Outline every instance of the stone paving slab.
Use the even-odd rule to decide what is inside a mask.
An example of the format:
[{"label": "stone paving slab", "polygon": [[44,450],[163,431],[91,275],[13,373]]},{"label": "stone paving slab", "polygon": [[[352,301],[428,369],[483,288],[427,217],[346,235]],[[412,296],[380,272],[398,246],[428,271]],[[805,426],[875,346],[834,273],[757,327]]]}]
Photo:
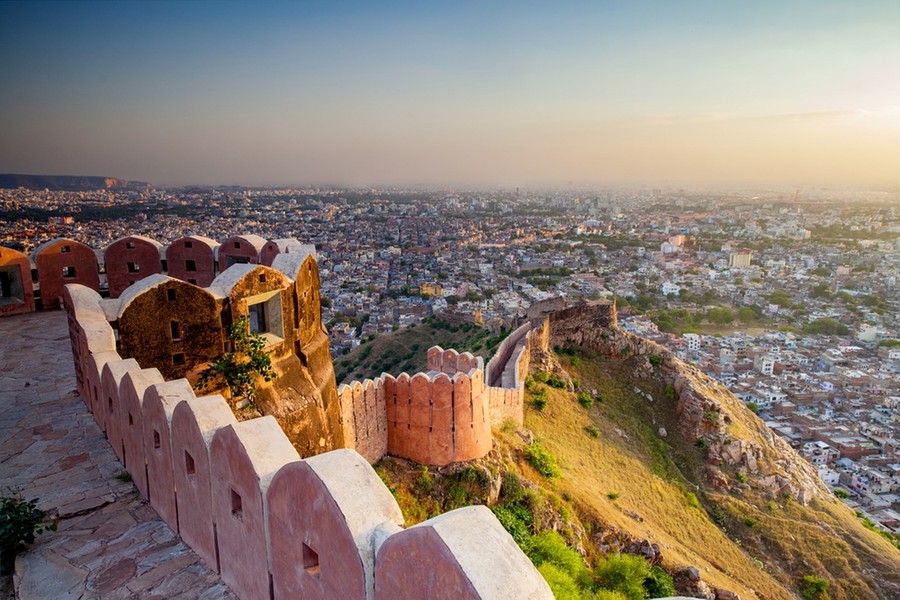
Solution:
[{"label": "stone paving slab", "polygon": [[58,311],[0,318],[0,487],[18,489],[26,499],[39,498],[39,508],[59,512],[59,531],[42,534],[17,561],[15,579],[16,597],[23,599],[227,599],[237,598],[213,571],[174,534],[137,492],[98,426],[77,394],[65,313]]}]

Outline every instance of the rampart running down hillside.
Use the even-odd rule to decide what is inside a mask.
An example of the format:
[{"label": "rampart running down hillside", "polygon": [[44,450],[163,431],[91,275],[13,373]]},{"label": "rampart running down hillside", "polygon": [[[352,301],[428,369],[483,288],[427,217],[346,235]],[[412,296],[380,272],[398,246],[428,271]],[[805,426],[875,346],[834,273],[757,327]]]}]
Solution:
[{"label": "rampart running down hillside", "polygon": [[455,510],[404,530],[402,514],[393,497],[364,458],[352,450],[336,450],[303,460],[272,416],[238,422],[223,396],[197,397],[186,378],[166,381],[158,369],[146,367],[116,352],[116,340],[98,293],[83,286],[69,285],[64,292],[79,394],[114,448],[142,496],[239,596],[247,600],[294,598],[394,599],[399,598],[553,598],[548,585],[487,507],[477,506]]},{"label": "rampart running down hillside", "polygon": [[455,462],[474,460],[485,456],[492,447],[491,427],[511,418],[518,426],[523,423],[524,381],[528,371],[534,326],[526,322],[501,343],[486,370],[482,358],[433,345],[427,352],[427,371],[410,375],[403,373],[395,377],[386,373],[377,378],[340,386],[338,393],[346,445],[356,450],[373,464],[387,453],[423,464],[442,466]]}]

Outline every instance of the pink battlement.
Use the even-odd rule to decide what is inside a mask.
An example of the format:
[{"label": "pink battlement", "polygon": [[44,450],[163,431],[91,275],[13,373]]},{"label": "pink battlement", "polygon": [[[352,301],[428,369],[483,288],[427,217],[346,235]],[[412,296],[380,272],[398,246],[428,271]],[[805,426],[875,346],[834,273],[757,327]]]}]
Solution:
[{"label": "pink battlement", "polygon": [[[460,599],[501,598],[535,599],[553,597],[550,588],[488,508],[481,506],[472,506],[451,511],[392,535],[380,546],[377,557],[376,586],[376,600],[449,598]],[[491,556],[491,561],[483,561],[484,556]]]},{"label": "pink battlement", "polygon": [[[365,599],[449,596],[471,598],[553,598],[548,586],[486,507],[458,510],[404,531],[400,526],[404,520],[395,500],[367,461],[397,446],[413,453],[420,441],[409,432],[426,435],[428,453],[449,459],[490,450],[489,407],[481,362],[466,372],[389,376],[341,388],[342,420],[366,458],[351,450],[337,450],[302,460],[272,416],[238,423],[222,396],[196,397],[187,379],[164,381],[157,369],[142,369],[134,359],[123,360],[115,350],[113,331],[103,316],[97,293],[81,286],[70,286],[64,294],[76,372],[83,376],[78,388],[98,422],[104,424],[135,484],[164,521],[214,569],[239,597],[249,600],[299,597]],[[500,582],[491,587],[485,572]]]},{"label": "pink battlement", "polygon": [[176,502],[179,518],[179,532],[186,543],[197,552],[210,568],[217,569],[219,564],[212,504],[212,490],[210,462],[210,447],[217,431],[224,427],[237,424],[236,418],[224,398],[219,395],[211,395],[187,400],[178,404],[173,411],[171,426],[172,435],[173,477],[177,491]]},{"label": "pink battlement", "polygon": [[149,499],[143,436],[143,400],[146,389],[152,385],[163,383],[164,379],[157,369],[143,369],[136,371],[130,371],[125,374],[119,386],[119,397],[123,463],[131,475],[136,488],[145,499]]},{"label": "pink battlement", "polygon": [[171,433],[171,422],[174,411],[178,403],[196,398],[188,381],[180,379],[149,386],[145,392],[143,404],[143,436],[147,469],[150,503],[160,516],[175,532],[179,530],[173,468]]},{"label": "pink battlement", "polygon": [[[523,422],[524,379],[529,367],[532,325],[528,322],[504,340],[486,369],[481,357],[433,346],[426,351],[427,371],[410,376],[404,372],[396,377],[384,373],[378,379],[338,386],[338,394],[347,443],[373,464],[386,453],[425,464],[441,466],[456,462],[473,460],[485,456],[492,447],[491,428],[511,418],[518,426]],[[494,385],[485,384],[493,377]]]},{"label": "pink battlement", "polygon": [[94,417],[105,422],[107,437],[114,451],[120,460],[125,463],[122,436],[120,395],[120,384],[124,376],[130,371],[136,371],[141,368],[134,359],[111,360],[103,366],[101,376],[101,401],[97,404],[100,408]]},{"label": "pink battlement", "polygon": [[403,516],[389,491],[383,486],[374,471],[360,455],[349,450],[338,450],[285,465],[273,479],[267,492],[269,511],[274,598],[310,598],[326,600],[333,598],[373,598],[375,584],[375,541],[380,531],[387,527],[399,528],[403,521]]},{"label": "pink battlement", "polygon": [[281,430],[273,416],[267,416],[223,427],[216,432],[210,447],[210,464],[213,513],[217,527],[220,572],[223,580],[242,598],[264,598],[269,596],[270,566],[271,559],[267,520],[266,493],[270,483],[279,469],[288,463],[299,460],[299,455]]}]

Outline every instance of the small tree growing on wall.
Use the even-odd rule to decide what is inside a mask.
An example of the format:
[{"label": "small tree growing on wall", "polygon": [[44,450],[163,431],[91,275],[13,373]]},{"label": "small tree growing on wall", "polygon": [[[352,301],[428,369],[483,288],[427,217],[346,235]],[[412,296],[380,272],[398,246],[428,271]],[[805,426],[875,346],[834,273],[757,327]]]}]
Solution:
[{"label": "small tree growing on wall", "polygon": [[243,398],[251,408],[255,408],[255,390],[258,377],[267,382],[275,379],[275,373],[272,368],[270,354],[264,351],[266,343],[264,336],[249,331],[249,317],[243,316],[229,327],[229,337],[233,343],[234,351],[223,354],[205,368],[200,374],[195,387],[201,391],[225,383],[229,389],[233,403]]}]

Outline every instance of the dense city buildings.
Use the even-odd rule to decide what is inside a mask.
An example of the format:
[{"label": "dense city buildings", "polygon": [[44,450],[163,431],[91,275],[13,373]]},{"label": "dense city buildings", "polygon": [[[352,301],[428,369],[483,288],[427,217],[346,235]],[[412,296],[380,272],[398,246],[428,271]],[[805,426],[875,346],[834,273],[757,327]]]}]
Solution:
[{"label": "dense city buildings", "polygon": [[[237,187],[73,192],[0,190],[3,293],[0,309],[11,312],[7,304],[31,301],[30,286],[43,268],[62,283],[94,277],[101,292],[116,298],[132,280],[160,270],[205,287],[217,274],[236,262],[266,263],[291,237],[315,251],[321,272],[323,319],[328,325],[333,356],[345,355],[368,338],[417,323],[428,315],[451,312],[496,330],[515,324],[538,301],[616,298],[622,327],[663,344],[723,383],[818,468],[825,483],[846,491],[846,501],[895,531],[900,523],[900,341],[900,214],[897,196],[837,190],[716,192],[680,190],[480,191],[309,188],[251,189]],[[42,282],[36,293],[46,309],[61,292]],[[32,274],[20,264],[22,255],[30,255]]]}]

